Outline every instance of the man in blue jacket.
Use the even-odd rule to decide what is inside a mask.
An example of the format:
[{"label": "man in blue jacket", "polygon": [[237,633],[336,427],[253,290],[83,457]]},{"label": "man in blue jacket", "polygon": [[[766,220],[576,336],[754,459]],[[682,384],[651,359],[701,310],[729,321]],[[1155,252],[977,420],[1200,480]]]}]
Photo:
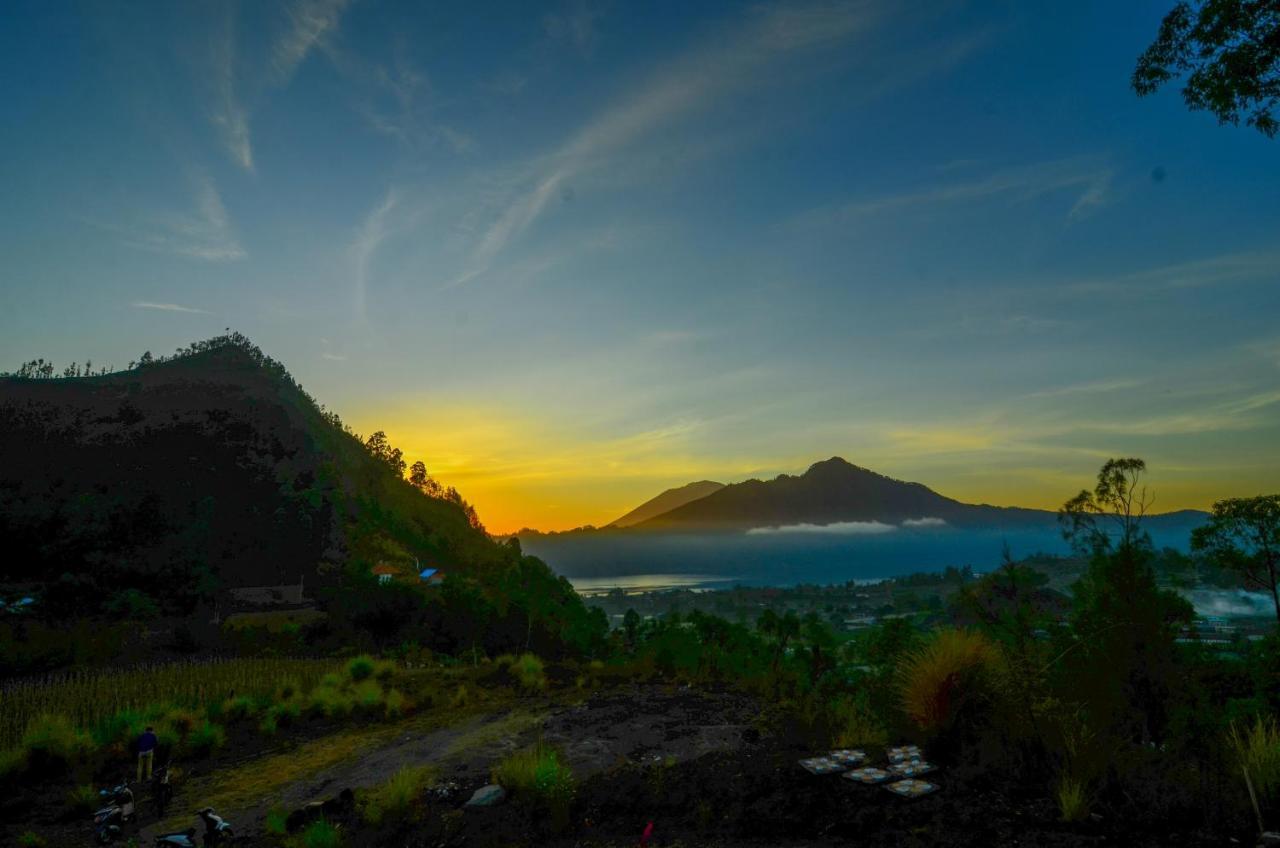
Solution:
[{"label": "man in blue jacket", "polygon": [[144,733],[138,738],[138,755],[137,782],[144,781],[144,764],[145,766],[145,779],[151,779],[155,749],[159,743],[152,726],[147,726]]}]

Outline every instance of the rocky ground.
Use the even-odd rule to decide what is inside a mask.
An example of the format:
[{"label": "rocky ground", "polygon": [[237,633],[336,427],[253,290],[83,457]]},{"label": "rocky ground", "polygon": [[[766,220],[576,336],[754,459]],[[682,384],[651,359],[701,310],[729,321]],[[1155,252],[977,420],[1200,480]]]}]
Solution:
[{"label": "rocky ground", "polygon": [[[651,845],[750,846],[848,845],[867,846],[1181,846],[1240,845],[1246,843],[1173,823],[1165,831],[1134,828],[1122,820],[1094,819],[1075,826],[1059,823],[1052,801],[988,771],[971,773],[948,765],[931,778],[943,787],[939,793],[912,801],[896,797],[881,787],[859,785],[834,775],[814,776],[801,769],[796,760],[814,753],[795,736],[769,731],[759,719],[762,705],[739,694],[658,685],[636,685],[599,692],[574,705],[530,702],[513,709],[470,716],[449,726],[389,732],[330,765],[306,774],[270,797],[219,809],[241,834],[237,845],[272,844],[262,832],[268,809],[289,809],[381,783],[403,765],[431,764],[438,769],[444,790],[432,793],[413,819],[368,828],[351,811],[331,813],[343,827],[347,846],[635,846],[648,823],[653,822]],[[563,751],[580,784],[568,821],[555,825],[515,798],[492,808],[463,808],[471,792],[489,782],[489,769],[507,754],[540,738]],[[196,810],[220,775],[216,770],[192,780],[175,798],[167,824]],[[77,823],[55,831],[50,845],[88,845],[92,829]],[[161,826],[145,813],[138,844],[149,845]],[[224,770],[254,769],[252,757]]]}]

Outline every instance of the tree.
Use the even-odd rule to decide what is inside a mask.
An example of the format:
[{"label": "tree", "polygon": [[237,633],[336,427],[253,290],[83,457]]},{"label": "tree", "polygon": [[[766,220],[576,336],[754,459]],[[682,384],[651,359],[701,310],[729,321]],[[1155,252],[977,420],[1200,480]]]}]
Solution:
[{"label": "tree", "polygon": [[1145,461],[1137,458],[1109,459],[1099,471],[1094,491],[1083,490],[1064,504],[1058,515],[1064,537],[1082,551],[1105,551],[1112,547],[1112,532],[1117,532],[1121,549],[1130,548],[1145,541],[1145,535],[1140,535],[1141,520],[1154,501],[1140,480],[1146,470]]},{"label": "tree", "polygon": [[425,464],[420,460],[413,463],[410,469],[408,480],[411,484],[420,489],[425,489],[429,478]]},{"label": "tree", "polygon": [[626,612],[623,618],[623,628],[628,646],[634,650],[636,642],[641,619],[638,613],[633,608],[629,608]]},{"label": "tree", "polygon": [[1156,39],[1139,58],[1130,83],[1140,97],[1152,94],[1168,81],[1189,73],[1181,94],[1189,109],[1211,111],[1220,123],[1238,125],[1243,113],[1246,124],[1273,138],[1280,129],[1280,123],[1273,113],[1280,99],[1280,7],[1275,0],[1195,0],[1195,9],[1191,2],[1179,2],[1163,19]]},{"label": "tree", "polygon": [[[1153,553],[1148,535],[1141,528],[1142,519],[1153,500],[1139,481],[1146,468],[1142,459],[1110,459],[1100,470],[1094,492],[1083,491],[1065,504],[1060,513],[1065,535],[1079,545],[1083,539],[1094,552],[1086,572],[1073,587],[1072,627],[1076,642],[1061,656],[1071,656],[1075,680],[1069,689],[1082,699],[1097,728],[1106,728],[1122,739],[1158,742],[1168,721],[1167,707],[1176,684],[1175,638],[1180,626],[1191,621],[1192,607],[1175,592],[1158,589],[1152,564]],[[1112,546],[1111,532],[1118,532],[1119,544]]]},{"label": "tree", "polygon": [[1192,550],[1208,552],[1219,566],[1241,573],[1252,587],[1268,590],[1272,597],[1278,624],[1280,623],[1280,509],[1280,495],[1222,500],[1214,503],[1209,523],[1192,531]]},{"label": "tree", "polygon": [[392,447],[384,431],[379,430],[372,434],[365,442],[365,446],[372,455],[385,463],[399,476],[403,476],[406,466],[401,449]]}]

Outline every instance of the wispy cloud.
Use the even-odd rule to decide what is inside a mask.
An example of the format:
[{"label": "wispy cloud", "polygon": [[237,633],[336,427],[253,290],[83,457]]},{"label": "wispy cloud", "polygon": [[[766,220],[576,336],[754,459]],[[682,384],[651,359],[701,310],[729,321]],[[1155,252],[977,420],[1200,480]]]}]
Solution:
[{"label": "wispy cloud", "polygon": [[801,223],[842,224],[870,216],[921,208],[930,210],[938,207],[999,198],[1010,204],[1023,203],[1052,193],[1072,191],[1080,192],[1066,216],[1071,219],[1081,218],[1105,204],[1109,198],[1112,170],[1097,159],[1074,157],[996,170],[975,179],[961,180],[858,200],[837,206],[814,210],[802,216]]},{"label": "wispy cloud", "polygon": [[213,44],[211,75],[214,99],[211,120],[219,135],[221,141],[234,162],[246,170],[253,171],[253,155],[249,123],[249,114],[238,94],[235,32],[236,22],[234,11],[228,11],[223,24],[223,30]]},{"label": "wispy cloud", "polygon": [[172,303],[165,303],[145,301],[136,301],[131,304],[132,308],[171,312],[197,314],[211,314],[206,310],[190,307]]},{"label": "wispy cloud", "polygon": [[[234,162],[247,171],[254,170],[254,157],[250,123],[251,111],[246,104],[239,74],[239,63],[237,59],[237,22],[233,7],[229,7],[224,19],[222,30],[214,41],[210,72],[213,88],[213,104],[210,119],[217,131],[223,145]],[[271,46],[271,64],[275,76],[269,81],[278,86],[286,86],[298,68],[311,52],[336,30],[349,0],[296,0],[284,7],[290,24]]]},{"label": "wispy cloud", "polygon": [[165,213],[134,224],[92,222],[96,226],[121,235],[126,245],[155,252],[179,255],[211,262],[233,261],[246,258],[247,254],[240,243],[216,187],[208,177],[200,176],[193,180],[193,207],[190,211]]},{"label": "wispy cloud", "polygon": [[746,535],[803,534],[861,535],[883,535],[897,530],[896,526],[877,521],[838,522],[824,525],[804,523],[771,527],[759,527],[751,528],[746,531]]},{"label": "wispy cloud", "polygon": [[342,15],[348,5],[348,0],[297,0],[285,7],[292,26],[276,41],[272,51],[272,59],[279,85],[286,85],[310,52],[338,27]]},{"label": "wispy cloud", "polygon": [[589,122],[557,150],[518,172],[504,202],[474,247],[469,268],[447,283],[446,288],[465,284],[484,273],[508,243],[528,229],[574,178],[608,165],[612,156],[676,120],[702,109],[716,98],[758,79],[769,67],[787,56],[844,42],[855,33],[869,27],[879,15],[872,4],[824,3],[753,11],[734,31],[673,61],[647,83]]},{"label": "wispy cloud", "polygon": [[906,528],[938,528],[948,526],[948,522],[941,518],[935,517],[925,517],[916,519],[907,519],[902,521],[902,526]]},{"label": "wispy cloud", "polygon": [[373,261],[379,248],[392,232],[392,227],[389,219],[399,202],[399,194],[392,188],[387,190],[379,204],[367,215],[348,250],[353,264],[353,272],[355,287],[355,305],[357,317],[363,321],[367,315],[367,292],[371,274]]},{"label": "wispy cloud", "polygon": [[347,359],[346,355],[341,355],[328,352],[324,352],[320,355],[322,359],[330,361],[346,361]]},{"label": "wispy cloud", "polygon": [[1165,265],[1126,274],[1065,282],[1052,288],[1051,292],[1078,295],[1117,293],[1141,295],[1173,290],[1202,288],[1220,285],[1267,281],[1280,284],[1280,252],[1263,250],[1220,255],[1203,259]]}]

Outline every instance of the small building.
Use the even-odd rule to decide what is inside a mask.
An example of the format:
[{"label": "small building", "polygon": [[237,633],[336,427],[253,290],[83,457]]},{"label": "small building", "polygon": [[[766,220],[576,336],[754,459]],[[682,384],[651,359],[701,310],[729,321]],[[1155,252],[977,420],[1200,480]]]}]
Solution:
[{"label": "small building", "polygon": [[385,563],[380,562],[371,569],[371,573],[376,577],[379,584],[384,585],[391,583],[400,573],[400,569]]},{"label": "small building", "polygon": [[432,568],[424,568],[419,573],[419,581],[429,586],[435,586],[443,583],[445,576],[444,572],[438,569]]}]

